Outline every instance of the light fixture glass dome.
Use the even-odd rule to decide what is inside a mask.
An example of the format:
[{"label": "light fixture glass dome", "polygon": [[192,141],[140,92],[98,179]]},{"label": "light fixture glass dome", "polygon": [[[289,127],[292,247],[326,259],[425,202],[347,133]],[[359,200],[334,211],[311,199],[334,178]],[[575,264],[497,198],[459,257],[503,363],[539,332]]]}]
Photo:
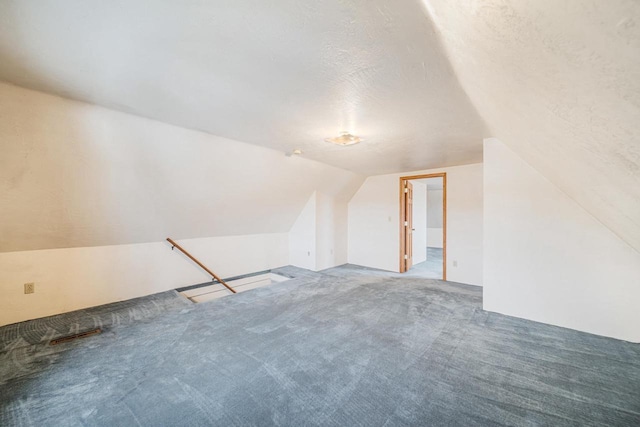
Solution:
[{"label": "light fixture glass dome", "polygon": [[344,146],[356,144],[364,140],[356,135],[353,135],[348,132],[342,132],[339,137],[327,138],[324,141]]}]

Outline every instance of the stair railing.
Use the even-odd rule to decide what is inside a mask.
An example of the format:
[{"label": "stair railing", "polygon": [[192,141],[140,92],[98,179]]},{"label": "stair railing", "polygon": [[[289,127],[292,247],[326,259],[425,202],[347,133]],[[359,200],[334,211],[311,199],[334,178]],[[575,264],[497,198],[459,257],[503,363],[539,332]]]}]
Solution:
[{"label": "stair railing", "polygon": [[172,250],[176,248],[189,258],[209,274],[215,280],[226,287],[230,291],[233,293],[237,292],[231,287],[222,279],[209,269],[203,264],[189,253],[177,243],[170,238],[165,239],[172,245]]}]

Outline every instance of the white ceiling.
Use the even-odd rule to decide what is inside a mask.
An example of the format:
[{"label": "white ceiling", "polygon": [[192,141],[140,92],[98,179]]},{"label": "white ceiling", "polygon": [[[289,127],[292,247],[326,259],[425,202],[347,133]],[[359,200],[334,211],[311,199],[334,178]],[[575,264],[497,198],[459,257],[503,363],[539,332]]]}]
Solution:
[{"label": "white ceiling", "polygon": [[296,156],[288,157],[279,152],[118,112],[0,83],[0,252],[75,247],[100,246],[163,241],[167,236],[179,239],[203,237],[284,233],[289,231],[312,193],[316,191],[346,211],[346,204],[365,179],[361,175]]},{"label": "white ceiling", "polygon": [[[248,0],[219,1],[119,0],[106,1],[66,0],[0,0],[0,80],[287,152],[299,147],[306,157],[367,175],[423,169],[481,161],[481,139],[489,135],[500,139],[630,245],[640,251],[640,3],[636,0],[371,0],[350,1]],[[322,139],[349,130],[367,140],[352,147],[331,146]]]},{"label": "white ceiling", "polygon": [[475,0],[471,1],[423,0],[464,90],[485,120],[492,135],[498,138],[635,249],[640,251],[640,0]]},{"label": "white ceiling", "polygon": [[[287,152],[299,148],[306,157],[368,175],[478,162],[482,160],[482,137],[487,136],[483,122],[461,88],[438,41],[423,4],[418,0],[303,1],[295,0],[234,0],[226,1],[112,0],[108,1],[60,0],[25,1],[1,0],[0,5],[0,79],[24,87],[40,90],[206,132]],[[366,142],[350,147],[333,146],[322,140],[346,130],[365,138]]]}]

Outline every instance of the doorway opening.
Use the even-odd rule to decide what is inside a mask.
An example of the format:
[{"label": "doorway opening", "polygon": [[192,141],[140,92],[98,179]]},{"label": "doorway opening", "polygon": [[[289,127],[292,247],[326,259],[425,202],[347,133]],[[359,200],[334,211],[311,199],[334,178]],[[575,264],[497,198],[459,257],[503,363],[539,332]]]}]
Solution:
[{"label": "doorway opening", "polygon": [[437,173],[421,175],[400,177],[400,266],[399,271],[403,273],[408,272],[419,277],[446,280],[446,216],[447,212],[446,201],[446,173]]}]

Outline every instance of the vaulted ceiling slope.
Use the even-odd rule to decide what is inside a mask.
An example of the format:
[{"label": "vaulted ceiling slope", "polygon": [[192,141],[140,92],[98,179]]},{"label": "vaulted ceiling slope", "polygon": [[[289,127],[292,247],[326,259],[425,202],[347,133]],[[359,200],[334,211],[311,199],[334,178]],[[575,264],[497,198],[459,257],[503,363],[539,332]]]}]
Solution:
[{"label": "vaulted ceiling slope", "polygon": [[[65,0],[38,1],[0,0],[0,80],[217,135],[284,151],[300,148],[308,158],[367,175],[477,162],[482,160],[482,138],[487,135],[482,121],[461,88],[435,34],[434,29],[419,0],[313,0],[236,0],[232,1],[114,0],[107,1]],[[349,147],[333,146],[323,140],[345,130],[365,138],[367,143]]]},{"label": "vaulted ceiling slope", "polygon": [[[486,0],[478,1],[422,0],[464,89],[487,124],[491,132],[633,247],[640,252],[640,3],[636,0]],[[548,210],[553,215],[553,205]]]},{"label": "vaulted ceiling slope", "polygon": [[[481,161],[481,138],[496,136],[638,251],[640,248],[640,3],[636,0],[396,0],[312,1],[284,0],[186,1],[152,0],[89,2],[84,0],[0,1],[0,80],[89,102],[229,138],[286,151],[298,148],[309,158],[368,175]],[[343,130],[355,132],[368,141],[351,147],[333,147],[322,140]]]},{"label": "vaulted ceiling slope", "polygon": [[361,175],[297,156],[287,157],[281,152],[178,127],[95,106],[0,83],[0,252],[157,242],[171,236],[175,239],[288,232],[311,194],[316,191],[344,206],[365,179]]}]

